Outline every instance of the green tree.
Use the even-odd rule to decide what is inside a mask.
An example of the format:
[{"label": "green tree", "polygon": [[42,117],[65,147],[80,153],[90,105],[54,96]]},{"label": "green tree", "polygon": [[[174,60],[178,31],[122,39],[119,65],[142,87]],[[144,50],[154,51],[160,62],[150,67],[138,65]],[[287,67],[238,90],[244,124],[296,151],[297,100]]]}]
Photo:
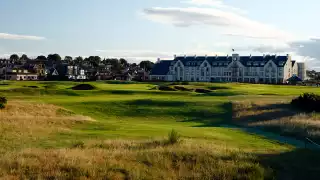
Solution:
[{"label": "green tree", "polygon": [[121,58],[120,60],[119,58],[119,61],[122,67],[128,67],[129,64],[128,63],[125,59]]},{"label": "green tree", "polygon": [[64,62],[69,63],[71,63],[73,59],[71,56],[65,56],[64,61]]},{"label": "green tree", "polygon": [[16,54],[12,54],[10,57],[10,60],[14,62],[18,62],[19,58],[20,57]]},{"label": "green tree", "polygon": [[37,57],[36,60],[42,61],[46,61],[47,60],[46,56],[41,55]]},{"label": "green tree", "polygon": [[26,61],[30,60],[26,54],[23,54],[20,58],[21,61]]},{"label": "green tree", "polygon": [[61,56],[58,54],[49,54],[47,58],[47,60],[48,60],[50,64],[61,64],[61,60],[62,60]]},{"label": "green tree", "polygon": [[139,65],[139,67],[145,69],[147,71],[151,71],[154,65],[154,63],[150,61],[141,61]]},{"label": "green tree", "polygon": [[91,66],[95,68],[98,67],[101,61],[101,58],[98,56],[91,56],[88,58],[86,58],[87,63],[91,65]]},{"label": "green tree", "polygon": [[82,66],[83,65],[84,59],[80,56],[76,57],[74,60],[74,64],[78,66]]}]

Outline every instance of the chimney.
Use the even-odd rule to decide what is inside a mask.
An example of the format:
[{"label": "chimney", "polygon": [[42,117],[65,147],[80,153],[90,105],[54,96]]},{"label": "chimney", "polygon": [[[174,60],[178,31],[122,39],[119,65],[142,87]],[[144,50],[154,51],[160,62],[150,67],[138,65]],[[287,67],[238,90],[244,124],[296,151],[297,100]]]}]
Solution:
[{"label": "chimney", "polygon": [[174,54],[174,59],[176,59],[176,54]]},{"label": "chimney", "polygon": [[184,58],[186,58],[186,54],[185,53]]}]

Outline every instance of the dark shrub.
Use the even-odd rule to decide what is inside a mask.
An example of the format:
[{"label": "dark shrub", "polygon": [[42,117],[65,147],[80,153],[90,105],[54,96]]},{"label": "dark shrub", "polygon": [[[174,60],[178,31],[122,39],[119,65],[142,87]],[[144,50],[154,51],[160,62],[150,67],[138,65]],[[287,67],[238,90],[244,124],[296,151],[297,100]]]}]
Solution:
[{"label": "dark shrub", "polygon": [[213,90],[220,90],[231,89],[229,87],[219,86],[212,86],[208,87],[208,89]]},{"label": "dark shrub", "polygon": [[320,112],[320,96],[313,93],[305,93],[292,100],[291,104],[296,107],[303,110],[308,111],[313,111]]},{"label": "dark shrub", "polygon": [[87,84],[81,84],[77,85],[71,88],[74,90],[92,90],[96,89],[93,85]]},{"label": "dark shrub", "polygon": [[6,97],[0,97],[0,109],[4,109],[7,103],[7,101]]},{"label": "dark shrub", "polygon": [[177,91],[177,90],[169,86],[159,86],[158,89],[162,91]]},{"label": "dark shrub", "polygon": [[195,89],[195,92],[200,93],[209,93],[213,91],[206,89],[205,89]]},{"label": "dark shrub", "polygon": [[81,149],[85,148],[85,145],[83,141],[77,141],[72,144],[72,148],[77,148]]},{"label": "dark shrub", "polygon": [[172,82],[174,83],[170,83],[170,85],[189,85],[189,82]]},{"label": "dark shrub", "polygon": [[189,89],[185,87],[181,86],[174,86],[175,89],[181,91],[192,91],[192,89]]},{"label": "dark shrub", "polygon": [[179,143],[181,137],[177,131],[173,130],[169,132],[168,135],[167,144],[173,145],[174,144]]},{"label": "dark shrub", "polygon": [[30,88],[40,88],[37,86],[27,86]]}]

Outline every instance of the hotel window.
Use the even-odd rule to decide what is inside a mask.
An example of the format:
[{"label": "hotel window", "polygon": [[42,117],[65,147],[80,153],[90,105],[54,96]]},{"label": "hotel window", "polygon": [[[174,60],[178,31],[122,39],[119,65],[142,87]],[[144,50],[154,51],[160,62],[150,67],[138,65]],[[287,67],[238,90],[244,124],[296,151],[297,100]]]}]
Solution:
[{"label": "hotel window", "polygon": [[260,67],[260,71],[264,71],[264,67]]}]

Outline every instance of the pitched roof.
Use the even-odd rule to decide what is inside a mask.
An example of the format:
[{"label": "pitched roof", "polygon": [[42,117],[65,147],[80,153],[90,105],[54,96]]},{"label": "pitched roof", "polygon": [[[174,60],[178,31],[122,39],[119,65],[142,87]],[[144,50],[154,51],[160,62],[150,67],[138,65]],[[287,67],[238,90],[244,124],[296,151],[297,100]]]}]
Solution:
[{"label": "pitched roof", "polygon": [[[180,56],[175,58],[173,62],[179,61],[180,60],[184,65],[185,66],[197,66],[201,65],[203,61],[207,60],[212,66],[223,67],[229,66],[227,65],[232,62],[232,56]],[[266,55],[264,56],[240,56],[240,61],[244,66],[248,66],[263,67],[268,61],[272,60],[277,66],[282,67],[287,63],[288,57],[286,56]]]},{"label": "pitched roof", "polygon": [[161,60],[160,62],[155,64],[150,74],[153,75],[167,75],[167,74],[169,71],[169,67],[171,64],[172,60]]}]

